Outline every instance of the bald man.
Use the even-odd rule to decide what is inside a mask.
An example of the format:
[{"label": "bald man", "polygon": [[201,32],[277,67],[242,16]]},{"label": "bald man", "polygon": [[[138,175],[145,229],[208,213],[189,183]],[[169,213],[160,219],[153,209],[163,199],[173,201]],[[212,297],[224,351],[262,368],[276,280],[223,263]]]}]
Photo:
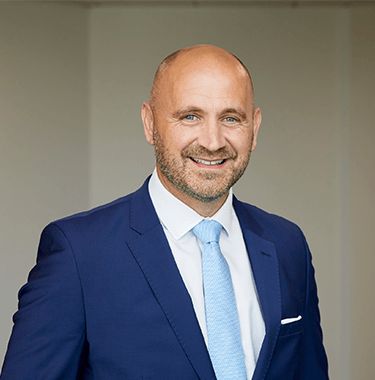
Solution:
[{"label": "bald man", "polygon": [[248,71],[236,57],[221,48],[203,45],[183,49],[167,57],[157,69],[149,103],[142,104],[142,120],[147,141],[155,147],[156,169],[139,190],[104,206],[51,223],[42,233],[37,262],[19,295],[19,309],[14,316],[14,326],[1,376],[3,380],[79,379],[242,380],[313,380],[328,379],[327,361],[322,342],[317,293],[310,253],[303,235],[297,226],[281,218],[239,201],[232,194],[232,187],[241,177],[256,146],[261,119],[260,109],[255,108],[252,84]]}]

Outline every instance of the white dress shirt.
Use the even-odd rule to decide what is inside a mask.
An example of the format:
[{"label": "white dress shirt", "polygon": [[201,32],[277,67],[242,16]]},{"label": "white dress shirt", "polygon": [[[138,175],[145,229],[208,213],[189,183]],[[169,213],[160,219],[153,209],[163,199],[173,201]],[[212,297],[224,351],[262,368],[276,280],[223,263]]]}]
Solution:
[{"label": "white dress shirt", "polygon": [[[229,266],[231,274],[238,311],[241,336],[248,380],[252,378],[253,374],[265,333],[264,321],[261,312],[249,259],[238,219],[232,205],[233,194],[231,189],[229,195],[221,208],[210,218],[219,222],[223,227],[220,237],[220,248]],[[149,183],[149,192],[157,214],[162,225],[179,271],[192,300],[193,306],[203,335],[207,346],[207,337],[201,263],[201,253],[203,245],[191,230],[197,224],[204,218],[169,192],[161,183],[155,168]]]}]

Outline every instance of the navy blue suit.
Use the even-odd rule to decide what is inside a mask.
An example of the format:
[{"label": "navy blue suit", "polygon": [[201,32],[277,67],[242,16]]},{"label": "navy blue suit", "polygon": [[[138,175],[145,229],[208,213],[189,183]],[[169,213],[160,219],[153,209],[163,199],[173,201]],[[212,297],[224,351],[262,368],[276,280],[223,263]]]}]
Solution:
[{"label": "navy blue suit", "polygon": [[[199,325],[189,296],[174,260],[166,238],[150,199],[146,182],[138,191],[104,206],[51,223],[42,233],[36,266],[31,270],[28,281],[19,292],[19,310],[14,316],[14,326],[1,376],[2,380],[71,380],[75,379],[98,380],[152,379],[169,380],[214,380],[215,376]],[[310,253],[303,235],[297,226],[279,217],[265,213],[257,208],[234,199],[234,206],[242,229],[255,279],[266,328],[266,334],[253,378],[257,380],[314,380],[327,379],[327,363],[322,341],[316,288]],[[302,320],[281,326],[280,320],[300,316]]]}]

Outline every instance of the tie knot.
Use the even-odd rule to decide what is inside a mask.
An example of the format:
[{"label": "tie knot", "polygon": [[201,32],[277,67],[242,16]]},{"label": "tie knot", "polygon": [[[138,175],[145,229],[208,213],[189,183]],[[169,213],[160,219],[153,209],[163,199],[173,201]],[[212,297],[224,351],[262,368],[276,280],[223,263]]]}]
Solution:
[{"label": "tie knot", "polygon": [[205,244],[211,242],[219,242],[220,235],[222,227],[222,225],[218,222],[214,220],[202,220],[200,223],[195,226],[192,230],[195,235]]}]

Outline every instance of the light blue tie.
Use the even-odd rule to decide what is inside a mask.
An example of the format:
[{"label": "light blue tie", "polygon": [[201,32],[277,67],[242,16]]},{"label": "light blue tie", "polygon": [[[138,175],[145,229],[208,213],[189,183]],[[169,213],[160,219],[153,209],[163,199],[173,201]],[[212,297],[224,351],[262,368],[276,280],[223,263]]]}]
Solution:
[{"label": "light blue tie", "polygon": [[227,263],[220,250],[219,241],[222,226],[219,222],[212,220],[203,220],[198,224],[192,230],[204,245],[202,251],[202,267],[204,291],[206,319],[208,339],[208,349],[215,373],[218,380],[246,380],[246,370],[240,332],[238,314],[233,287],[230,271]]}]

